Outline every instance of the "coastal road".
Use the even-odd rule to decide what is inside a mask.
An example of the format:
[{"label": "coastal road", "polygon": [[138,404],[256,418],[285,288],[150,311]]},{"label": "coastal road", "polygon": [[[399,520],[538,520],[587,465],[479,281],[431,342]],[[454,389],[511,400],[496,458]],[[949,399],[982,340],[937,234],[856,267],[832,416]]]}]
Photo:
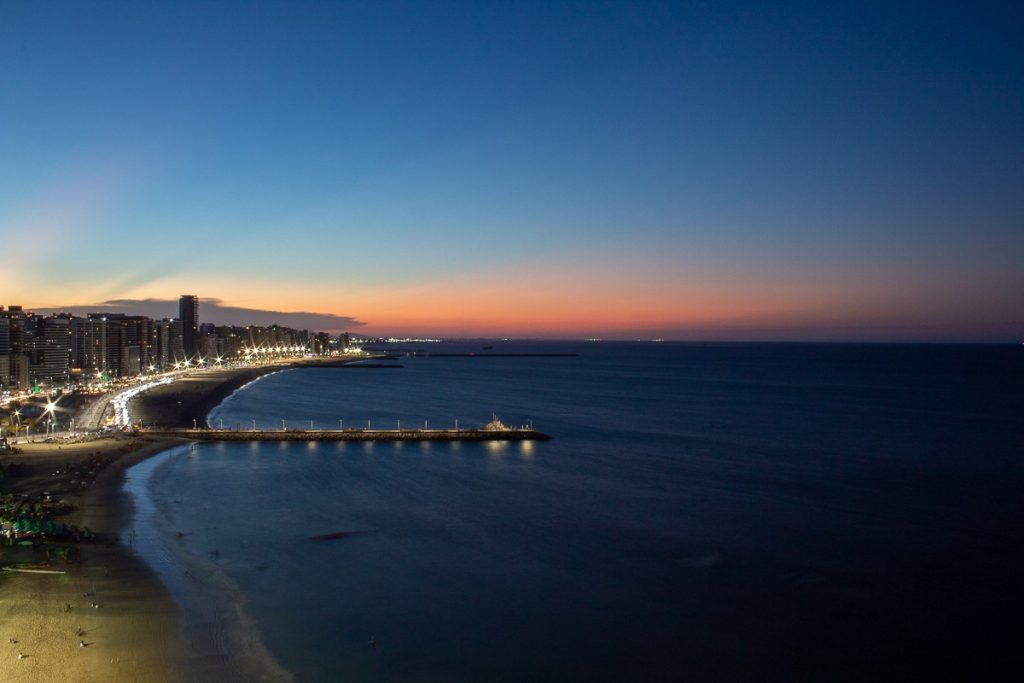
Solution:
[{"label": "coastal road", "polygon": [[76,424],[82,429],[99,429],[102,425],[102,420],[112,399],[117,394],[114,392],[108,392],[89,401],[83,408],[76,417]]}]

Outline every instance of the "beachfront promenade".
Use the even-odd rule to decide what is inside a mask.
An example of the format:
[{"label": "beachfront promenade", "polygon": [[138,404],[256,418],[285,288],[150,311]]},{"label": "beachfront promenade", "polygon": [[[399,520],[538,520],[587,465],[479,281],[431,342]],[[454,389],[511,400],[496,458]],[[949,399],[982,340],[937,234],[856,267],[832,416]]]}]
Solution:
[{"label": "beachfront promenade", "polygon": [[359,442],[486,441],[535,441],[550,440],[550,436],[528,427],[498,429],[479,428],[469,429],[376,429],[348,428],[339,430],[299,429],[268,430],[258,429],[228,429],[150,428],[140,430],[140,434],[159,437],[182,438],[203,441],[346,441]]}]

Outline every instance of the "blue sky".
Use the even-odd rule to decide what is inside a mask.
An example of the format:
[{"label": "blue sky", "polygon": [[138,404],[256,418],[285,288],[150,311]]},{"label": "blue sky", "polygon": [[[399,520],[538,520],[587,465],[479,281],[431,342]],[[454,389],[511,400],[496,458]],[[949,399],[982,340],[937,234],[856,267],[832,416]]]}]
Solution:
[{"label": "blue sky", "polygon": [[7,3],[0,8],[0,232],[12,257],[0,269],[0,290],[28,305],[88,304],[114,298],[168,298],[189,290],[236,305],[353,316],[382,331],[697,338],[832,338],[1017,340],[1024,332],[1024,220],[1022,14],[1008,5],[921,3]]}]

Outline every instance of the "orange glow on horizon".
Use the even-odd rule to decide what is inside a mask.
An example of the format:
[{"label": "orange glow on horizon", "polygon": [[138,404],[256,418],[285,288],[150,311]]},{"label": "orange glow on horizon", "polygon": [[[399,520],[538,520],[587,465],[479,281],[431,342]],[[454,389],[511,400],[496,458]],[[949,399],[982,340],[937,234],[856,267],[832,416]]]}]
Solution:
[{"label": "orange glow on horizon", "polygon": [[[118,292],[117,299],[169,299],[186,290],[221,299],[227,305],[266,310],[315,312],[349,316],[367,324],[348,328],[355,333],[442,336],[643,338],[648,337],[718,339],[756,338],[775,335],[791,338],[851,337],[861,329],[884,336],[887,329],[913,332],[949,324],[948,300],[908,278],[896,281],[879,277],[867,286],[836,276],[807,275],[782,278],[736,271],[710,274],[665,263],[651,263],[645,270],[602,262],[559,268],[550,262],[456,274],[413,283],[339,282],[243,279],[225,276],[188,278],[166,277]],[[67,301],[67,291],[26,286],[20,280],[5,290],[6,303],[40,308],[91,302]],[[958,325],[984,327],[992,311],[965,311],[958,311]],[[1013,303],[1009,299],[990,303],[993,311]]]}]

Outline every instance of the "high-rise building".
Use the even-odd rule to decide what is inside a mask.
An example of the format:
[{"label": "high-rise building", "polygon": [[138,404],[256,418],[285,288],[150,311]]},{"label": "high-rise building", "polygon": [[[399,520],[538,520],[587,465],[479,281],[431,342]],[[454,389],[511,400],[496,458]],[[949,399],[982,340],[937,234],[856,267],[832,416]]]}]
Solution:
[{"label": "high-rise building", "polygon": [[186,355],[184,350],[183,331],[183,322],[179,319],[170,319],[170,334],[171,354],[173,362],[177,362],[186,360]]},{"label": "high-rise building", "polygon": [[69,316],[50,316],[43,318],[33,316],[29,319],[31,326],[31,347],[30,354],[31,362],[29,372],[31,382],[51,385],[66,382],[69,374],[69,359],[71,347],[71,333]]},{"label": "high-rise building", "polygon": [[154,322],[154,362],[158,367],[165,368],[174,364],[173,355],[171,349],[171,323],[170,319],[165,319]]},{"label": "high-rise building", "polygon": [[12,383],[10,363],[10,320],[6,317],[4,309],[0,305],[0,391],[10,388]]},{"label": "high-rise building", "polygon": [[72,366],[87,372],[91,376],[95,373],[101,373],[107,371],[107,346],[106,319],[103,314],[90,314],[87,318],[73,318],[71,323],[72,329]]},{"label": "high-rise building", "polygon": [[15,352],[23,352],[26,350],[25,343],[25,326],[26,316],[21,306],[10,305],[7,310],[7,316],[10,322],[10,343],[12,354]]},{"label": "high-rise building", "polygon": [[199,323],[198,308],[198,298],[194,295],[182,295],[179,299],[179,318],[182,322],[182,337],[183,351],[187,358],[192,358],[198,353]]},{"label": "high-rise building", "polygon": [[28,363],[25,326],[26,322],[25,314],[21,306],[12,305],[7,307],[6,311],[0,309],[0,317],[6,321],[0,334],[6,337],[6,344],[0,348],[0,383],[4,388],[23,389],[28,388]]}]

